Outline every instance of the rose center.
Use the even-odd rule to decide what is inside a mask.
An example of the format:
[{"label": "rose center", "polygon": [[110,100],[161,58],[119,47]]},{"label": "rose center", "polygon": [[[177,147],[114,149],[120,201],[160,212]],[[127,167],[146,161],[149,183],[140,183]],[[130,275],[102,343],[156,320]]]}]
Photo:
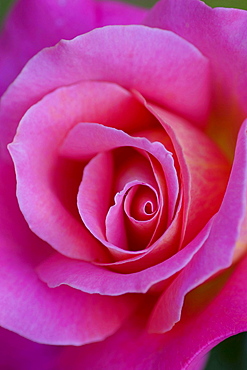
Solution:
[{"label": "rose center", "polygon": [[138,221],[147,221],[153,218],[153,217],[157,211],[158,204],[157,197],[153,190],[149,186],[145,185],[134,185],[128,192],[125,199],[124,206],[125,212],[127,216],[132,218]]}]

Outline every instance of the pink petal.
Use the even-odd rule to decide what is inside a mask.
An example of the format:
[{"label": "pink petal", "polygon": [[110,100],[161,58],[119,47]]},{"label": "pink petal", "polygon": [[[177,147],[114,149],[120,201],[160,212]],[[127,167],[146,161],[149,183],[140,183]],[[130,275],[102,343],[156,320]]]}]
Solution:
[{"label": "pink petal", "polygon": [[[185,295],[194,288],[205,281],[219,271],[229,266],[232,262],[233,253],[240,234],[240,228],[244,219],[246,212],[247,176],[247,144],[246,135],[247,119],[242,126],[240,131],[232,170],[225,196],[219,211],[213,218],[212,227],[208,237],[201,249],[196,253],[194,257],[167,289],[160,298],[155,308],[150,321],[150,331],[160,333],[171,329],[176,322],[179,321]],[[173,302],[172,306],[168,302]]]},{"label": "pink petal", "polygon": [[[1,326],[14,331],[27,338],[41,343],[70,345],[69,344],[79,345],[104,339],[113,333],[119,328],[126,317],[131,313],[135,306],[134,298],[126,296],[118,297],[110,297],[86,294],[73,289],[69,287],[63,287],[54,289],[50,289],[39,280],[36,275],[32,266],[27,258],[22,258],[18,257],[14,242],[8,241],[6,250],[1,249],[1,289],[0,294],[1,300],[5,304],[1,307],[0,314],[0,320]],[[10,248],[15,249],[13,253]],[[25,249],[25,244],[21,246]]]},{"label": "pink petal", "polygon": [[161,108],[145,102],[147,107],[160,121],[170,138],[174,146],[178,161],[181,174],[181,187],[184,198],[184,207],[185,213],[183,223],[183,228],[185,233],[183,241],[183,247],[192,239],[218,210],[220,206],[225,192],[230,170],[230,164],[223,155],[215,143],[199,130],[183,119],[168,112]]},{"label": "pink petal", "polygon": [[36,266],[51,254],[51,248],[31,232],[18,208],[15,195],[15,183],[12,168],[1,166],[1,177],[5,179],[0,184],[1,189],[0,194],[1,198],[0,207],[0,267],[1,271],[0,278],[0,326],[16,332],[25,337],[38,342],[53,344],[82,344],[103,339],[117,330],[125,319],[133,310],[136,306],[136,298],[128,295],[120,297],[116,300],[111,297],[105,297],[98,295],[89,295],[75,290],[69,287],[63,287],[56,289],[50,289],[44,283],[40,281],[35,271]]},{"label": "pink petal", "polygon": [[[97,295],[89,295],[79,292],[67,287],[52,290],[39,281],[34,271],[34,263],[30,261],[30,257],[27,252],[23,253],[25,249],[27,241],[20,244],[19,240],[12,240],[1,237],[1,283],[0,296],[3,303],[0,312],[0,325],[14,331],[25,337],[38,342],[52,344],[74,344],[79,345],[103,339],[117,330],[123,321],[134,308],[133,303],[136,303],[129,297],[121,297],[121,299],[114,300],[110,297],[105,297]],[[22,248],[22,252],[20,255],[20,248]]]},{"label": "pink petal", "polygon": [[[113,157],[111,152],[103,151],[94,157],[87,165],[84,170],[82,181],[80,185],[77,198],[78,210],[86,227],[89,229],[91,234],[95,236],[98,240],[107,246],[111,244],[106,241],[105,224],[105,219],[110,206],[111,198],[113,175]],[[92,128],[92,135],[94,138],[94,133]],[[78,137],[79,140],[84,138],[83,137]]]},{"label": "pink petal", "polygon": [[38,266],[37,270],[39,277],[51,287],[56,287],[64,284],[88,293],[97,293],[105,295],[119,295],[127,293],[145,293],[155,284],[167,279],[185,267],[193,257],[197,251],[201,248],[208,236],[211,228],[210,222],[201,233],[185,248],[180,251],[175,255],[159,264],[137,272],[127,274],[123,274],[109,270],[106,268],[82,261],[74,260],[70,259],[58,254],[53,255]]},{"label": "pink petal", "polygon": [[84,346],[79,348],[68,347],[62,354],[59,364],[61,370],[65,369],[68,364],[76,370],[82,368],[99,369],[102,363],[111,370],[140,369],[161,369],[174,370],[201,369],[205,360],[204,356],[209,350],[227,337],[247,330],[246,315],[247,296],[246,289],[246,284],[247,258],[238,266],[221,292],[208,306],[193,315],[189,315],[189,310],[185,311],[180,322],[170,331],[164,334],[148,334],[145,329],[145,323],[148,313],[145,309],[147,301],[142,310],[138,310],[136,315],[114,335],[103,342]]},{"label": "pink petal", "polygon": [[247,212],[241,225],[238,241],[237,240],[236,245],[234,251],[233,261],[235,262],[242,258],[245,254],[247,250],[247,242],[246,244],[247,236]]},{"label": "pink petal", "polygon": [[247,58],[246,37],[247,19],[247,15],[246,11],[237,9],[217,8],[213,9],[205,5],[203,1],[195,0],[180,0],[176,1],[170,0],[161,0],[149,12],[144,22],[146,25],[172,31],[190,42],[198,48],[209,60],[212,71],[213,93],[212,99],[213,105],[213,113],[210,126],[210,130],[216,138],[218,137],[219,142],[231,156],[234,151],[235,143],[240,126],[247,114],[247,108],[246,104],[247,98],[247,74],[246,70]]},{"label": "pink petal", "polygon": [[123,200],[126,193],[125,187],[121,192],[117,193],[114,198],[114,205],[110,207],[108,211],[105,219],[106,237],[107,241],[111,244],[125,250],[128,250],[128,242],[125,224],[125,216],[123,208]]},{"label": "pink petal", "polygon": [[[129,89],[134,88],[151,100],[201,122],[207,118],[209,103],[209,77],[208,62],[202,54],[194,47],[179,37],[169,32],[142,26],[111,26],[99,29],[78,37],[71,41],[62,41],[56,47],[44,50],[34,57],[26,66],[4,96],[2,100],[2,112],[0,118],[8,128],[9,142],[11,141],[19,121],[27,109],[48,93],[59,87],[72,84],[84,80],[91,80],[112,81]],[[149,50],[148,55],[145,50]]]},{"label": "pink petal", "polygon": [[5,21],[5,25],[0,38],[0,67],[1,73],[0,96],[21,70],[28,60],[43,48],[53,46],[62,39],[71,39],[79,35],[90,31],[94,28],[112,24],[139,24],[146,13],[145,9],[138,8],[130,5],[111,2],[84,0],[73,0],[73,2],[66,0],[61,1],[57,0],[51,2],[48,0],[19,0],[14,6],[12,11]]}]

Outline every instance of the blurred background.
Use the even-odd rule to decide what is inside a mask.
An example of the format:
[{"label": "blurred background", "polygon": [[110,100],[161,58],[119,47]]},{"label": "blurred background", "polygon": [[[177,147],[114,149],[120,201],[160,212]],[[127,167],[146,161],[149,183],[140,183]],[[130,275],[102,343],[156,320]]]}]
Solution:
[{"label": "blurred background", "polygon": [[[226,340],[220,344],[212,350],[205,370],[247,370],[247,333],[242,333]],[[247,10],[247,0],[203,0],[206,4],[212,7],[223,7],[238,8]],[[0,27],[9,10],[14,2],[14,0],[0,0]],[[138,5],[144,7],[151,7],[158,1],[150,0],[124,0],[127,2]],[[247,36],[247,29],[246,31],[246,38]]]},{"label": "blurred background", "polygon": [[[212,7],[225,7],[238,8],[247,10],[247,0],[203,0],[205,3]],[[12,3],[16,0],[0,0],[0,20],[1,24],[4,17]],[[152,0],[123,0],[123,1],[131,3],[142,6],[143,7],[151,7],[158,1]]]}]

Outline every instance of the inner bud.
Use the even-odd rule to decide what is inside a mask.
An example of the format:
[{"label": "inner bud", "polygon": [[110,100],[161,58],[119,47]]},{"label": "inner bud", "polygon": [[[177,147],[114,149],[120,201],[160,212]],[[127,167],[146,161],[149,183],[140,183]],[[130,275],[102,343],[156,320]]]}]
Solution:
[{"label": "inner bud", "polygon": [[153,218],[157,211],[158,205],[157,197],[153,189],[148,186],[149,185],[136,185],[131,188],[126,195],[124,205],[125,213],[130,217],[131,217],[137,221],[145,221],[149,220]]},{"label": "inner bud", "polygon": [[147,202],[147,204],[145,206],[145,212],[148,214],[152,214],[153,210],[153,204],[149,202]]}]

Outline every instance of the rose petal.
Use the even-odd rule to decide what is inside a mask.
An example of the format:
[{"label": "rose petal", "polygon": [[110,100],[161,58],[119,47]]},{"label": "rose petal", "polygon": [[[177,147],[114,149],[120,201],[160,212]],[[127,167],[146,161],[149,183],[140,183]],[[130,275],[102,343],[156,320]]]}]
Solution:
[{"label": "rose petal", "polygon": [[193,0],[180,0],[176,1],[170,0],[162,0],[157,3],[148,13],[144,23],[149,26],[169,30],[179,35],[193,44],[209,59],[212,70],[213,94],[212,98],[213,106],[213,116],[211,121],[210,130],[219,143],[226,151],[230,155],[234,153],[235,143],[240,126],[247,114],[247,108],[246,104],[247,98],[247,74],[246,70],[247,58],[246,37],[247,19],[247,15],[246,11],[238,9],[217,8],[213,9],[207,6],[203,1]]},{"label": "rose petal", "polygon": [[189,311],[185,312],[180,321],[172,330],[164,334],[148,334],[145,330],[145,318],[147,314],[144,303],[142,312],[138,311],[136,315],[114,335],[103,342],[93,344],[78,348],[69,347],[65,349],[59,362],[59,365],[62,370],[71,365],[75,370],[83,368],[97,369],[101,367],[103,362],[110,369],[155,369],[164,368],[169,370],[194,369],[201,369],[195,366],[203,365],[203,361],[202,357],[213,347],[226,338],[237,333],[247,330],[246,315],[247,296],[246,287],[247,258],[238,266],[219,295],[203,310],[193,315],[189,315]]},{"label": "rose petal", "polygon": [[103,339],[115,332],[130,313],[135,309],[137,301],[135,296],[123,296],[116,300],[109,297],[85,294],[67,287],[52,289],[48,288],[44,283],[40,281],[35,271],[35,267],[51,254],[51,248],[34,234],[30,230],[18,208],[15,195],[15,183],[12,168],[3,167],[1,162],[0,172],[1,176],[5,180],[0,182],[0,195],[1,199],[0,206],[0,266],[1,270],[0,279],[0,325],[25,337],[38,342],[53,344],[82,344]]},{"label": "rose petal", "polygon": [[[133,301],[127,297],[123,297],[121,301],[97,295],[86,295],[67,288],[63,289],[51,290],[38,281],[33,271],[31,271],[28,261],[21,261],[14,257],[10,258],[7,253],[4,257],[1,249],[3,265],[1,268],[2,273],[1,284],[1,299],[4,305],[1,309],[0,320],[2,326],[16,332],[25,337],[38,342],[50,344],[74,344],[79,345],[103,339],[117,330],[124,320],[133,309]],[[110,315],[106,319],[106,311]]]},{"label": "rose petal", "polygon": [[[201,122],[207,118],[209,103],[209,75],[208,62],[202,54],[193,46],[176,35],[169,32],[142,26],[109,26],[88,33],[78,37],[71,41],[61,41],[56,47],[44,50],[29,61],[21,73],[2,98],[2,108],[0,120],[5,122],[9,143],[12,139],[20,119],[27,109],[48,93],[59,87],[72,84],[84,80],[95,80],[112,81],[129,89],[134,88],[151,100],[168,107],[188,117]],[[164,95],[164,85],[167,89]],[[148,55],[145,50],[149,50]]]},{"label": "rose petal", "polygon": [[128,292],[145,293],[155,284],[167,279],[185,267],[193,257],[196,252],[200,249],[207,238],[211,228],[210,222],[197,238],[196,238],[185,248],[180,251],[175,255],[161,263],[141,271],[127,274],[123,274],[109,270],[101,266],[94,265],[83,261],[73,260],[58,254],[53,255],[38,266],[37,270],[39,277],[51,287],[56,287],[64,284],[89,293],[97,293],[105,295],[120,295]]},{"label": "rose petal", "polygon": [[[185,295],[194,288],[205,281],[219,271],[229,266],[232,262],[233,253],[240,234],[240,230],[246,211],[247,177],[247,140],[246,136],[247,124],[247,119],[243,124],[239,134],[233,166],[227,189],[222,204],[218,213],[213,217],[213,221],[209,236],[202,247],[187,266],[183,270],[164,293],[159,300],[150,319],[150,331],[160,333],[171,329],[176,322],[180,319],[182,307]],[[173,304],[169,304],[172,300]]]},{"label": "rose petal", "polygon": [[97,27],[113,24],[138,24],[143,20],[146,10],[132,6],[128,4],[101,1],[99,2],[87,0],[73,0],[73,2],[66,0],[58,1],[40,0],[19,0],[15,5],[10,14],[5,21],[5,27],[1,33],[0,42],[0,67],[1,73],[0,96],[21,70],[27,61],[43,48],[53,46],[62,39],[71,39],[78,35],[85,33]]},{"label": "rose petal", "polygon": [[[33,268],[27,260],[18,258],[14,247],[9,240],[7,246],[7,251],[1,250],[1,287],[0,294],[1,300],[5,304],[1,307],[0,314],[0,320],[1,326],[10,329],[27,338],[41,343],[70,345],[69,344],[79,345],[104,339],[116,331],[135,307],[134,298],[126,296],[118,297],[121,298],[86,294],[67,287],[51,289],[38,280]],[[10,246],[14,249],[14,253],[10,250]]]},{"label": "rose petal", "polygon": [[181,177],[181,187],[184,198],[184,207],[185,213],[183,222],[184,238],[182,241],[184,246],[192,239],[218,210],[220,206],[225,192],[230,170],[230,165],[214,142],[203,133],[183,119],[152,104],[147,103],[146,105],[155,116],[160,119],[161,123],[168,134],[174,146],[180,167]]},{"label": "rose petal", "polygon": [[[107,152],[101,152],[90,161],[84,169],[82,181],[79,188],[77,199],[78,209],[84,223],[90,231],[90,233],[96,237],[104,246],[111,247],[110,243],[107,242],[106,238],[105,221],[108,210],[110,206],[112,189],[113,175],[113,157],[111,152],[105,151]],[[94,137],[93,130],[92,133]]]}]

